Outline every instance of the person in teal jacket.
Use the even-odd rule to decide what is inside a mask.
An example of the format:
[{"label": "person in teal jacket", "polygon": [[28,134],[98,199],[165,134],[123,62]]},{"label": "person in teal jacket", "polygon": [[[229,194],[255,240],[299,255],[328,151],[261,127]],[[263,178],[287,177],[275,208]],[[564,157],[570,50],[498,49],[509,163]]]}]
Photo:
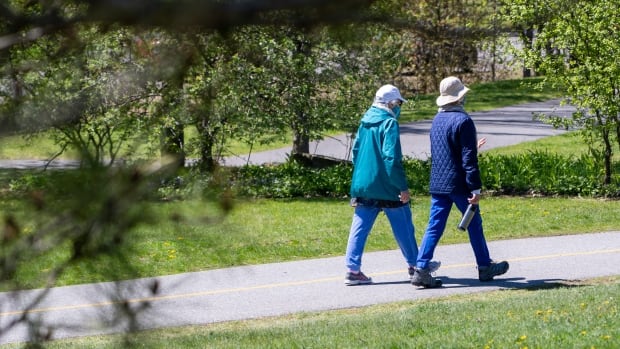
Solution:
[{"label": "person in teal jacket", "polygon": [[[350,191],[352,205],[355,209],[349,235],[346,253],[346,265],[348,269],[345,278],[345,284],[350,285],[369,284],[373,281],[361,271],[362,255],[369,234],[379,213],[384,212],[390,223],[394,236],[407,263],[410,277],[414,274],[418,250],[414,232],[407,179],[403,168],[399,126],[398,120],[402,103],[406,101],[395,86],[387,84],[377,90],[373,104],[363,116],[355,138],[352,150],[353,172]],[[429,265],[436,270],[439,263],[434,261]]]}]

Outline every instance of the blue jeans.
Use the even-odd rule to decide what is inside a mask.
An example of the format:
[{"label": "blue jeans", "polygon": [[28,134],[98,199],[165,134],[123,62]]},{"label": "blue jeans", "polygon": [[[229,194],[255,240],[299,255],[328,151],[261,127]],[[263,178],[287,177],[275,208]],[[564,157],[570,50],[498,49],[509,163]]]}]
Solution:
[{"label": "blue jeans", "polygon": [[392,229],[393,234],[398,245],[409,266],[415,266],[418,253],[417,243],[415,239],[411,208],[409,203],[400,207],[390,208],[380,207],[376,205],[358,205],[355,209],[349,235],[346,253],[346,265],[350,271],[358,272],[361,268],[363,251],[369,234],[379,213],[383,211],[387,217]]},{"label": "blue jeans", "polygon": [[[454,194],[444,195],[432,194],[430,212],[428,225],[422,240],[417,262],[415,267],[423,269],[427,267],[429,262],[433,257],[434,251],[445,229],[453,203],[461,213],[464,213],[468,205],[468,195],[458,195]],[[491,261],[486,241],[483,232],[481,213],[479,208],[475,214],[467,229],[470,241],[476,260],[477,266],[486,266],[490,265]]]}]

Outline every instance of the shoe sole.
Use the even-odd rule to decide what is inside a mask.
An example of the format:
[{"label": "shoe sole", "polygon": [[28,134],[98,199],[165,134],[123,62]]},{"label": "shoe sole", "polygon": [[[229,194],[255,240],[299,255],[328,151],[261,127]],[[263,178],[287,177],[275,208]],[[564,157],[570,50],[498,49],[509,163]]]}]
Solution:
[{"label": "shoe sole", "polygon": [[421,282],[412,282],[412,285],[419,287],[421,287],[427,289],[434,288],[438,288],[442,287],[442,281],[436,279],[434,285],[426,284],[425,284]]},{"label": "shoe sole", "polygon": [[353,280],[345,280],[345,285],[350,286],[362,285],[371,284],[372,282],[372,280],[367,281]]}]

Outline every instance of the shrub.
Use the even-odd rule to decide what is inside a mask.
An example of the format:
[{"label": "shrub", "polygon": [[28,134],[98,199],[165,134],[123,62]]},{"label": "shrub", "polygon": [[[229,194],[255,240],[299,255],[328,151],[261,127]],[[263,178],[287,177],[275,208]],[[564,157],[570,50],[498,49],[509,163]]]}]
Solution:
[{"label": "shrub", "polygon": [[250,165],[239,168],[232,172],[233,186],[238,194],[256,197],[284,198],[293,197],[340,197],[348,194],[352,169],[351,165],[345,163],[325,168],[309,168],[295,162],[288,162],[280,165]]},{"label": "shrub", "polygon": [[[601,165],[586,155],[568,157],[547,152],[534,151],[516,155],[493,155],[481,154],[479,160],[485,191],[497,194],[520,195],[574,195],[620,197],[620,177],[615,176],[613,184],[606,186],[602,185],[603,170]],[[292,197],[343,197],[348,195],[352,170],[352,166],[345,163],[326,168],[311,168],[293,162],[280,165],[264,166],[246,166],[233,171],[233,185],[238,193],[245,196],[281,198]],[[408,158],[403,161],[412,194],[428,195],[431,160],[420,160]]]},{"label": "shrub", "polygon": [[620,183],[616,175],[613,183],[607,187],[602,184],[602,179],[604,175],[603,167],[592,158],[584,154],[578,157],[574,156],[566,156],[540,151],[531,151],[526,153],[514,155],[489,155],[483,154],[479,157],[479,161],[485,190],[502,194],[576,195],[599,196],[619,196],[618,190]]},{"label": "shrub", "polygon": [[[204,174],[192,169],[185,171],[178,177],[156,184],[156,199],[182,199],[190,195],[195,195],[215,197],[226,195],[230,189],[241,197],[285,198],[300,197],[348,197],[352,170],[352,165],[344,162],[333,166],[322,168],[308,167],[296,162],[288,162],[283,164],[273,165],[252,165],[236,168],[222,168],[217,174]],[[515,155],[497,155],[481,154],[479,160],[485,192],[509,195],[551,195],[620,197],[620,175],[614,175],[611,185],[602,185],[603,166],[587,155],[575,156],[564,156],[552,153],[539,151],[533,151]],[[61,194],[67,185],[74,186],[86,181],[101,180],[101,178],[94,178],[70,170],[38,173],[27,172],[17,176],[13,173],[4,179],[10,178],[9,193],[23,193],[36,190]],[[428,195],[431,160],[422,160],[407,158],[403,162],[412,194],[417,195]]]}]

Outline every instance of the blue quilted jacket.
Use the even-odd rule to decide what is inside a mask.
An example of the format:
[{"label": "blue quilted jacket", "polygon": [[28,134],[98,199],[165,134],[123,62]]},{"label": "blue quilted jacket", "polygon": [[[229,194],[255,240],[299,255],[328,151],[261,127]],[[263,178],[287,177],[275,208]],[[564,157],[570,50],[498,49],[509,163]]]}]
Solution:
[{"label": "blue quilted jacket", "polygon": [[352,149],[352,158],[354,167],[350,191],[351,197],[357,197],[380,200],[398,201],[400,192],[407,190],[408,186],[402,162],[402,152],[399,131],[399,125],[397,119],[386,110],[373,106],[363,115]]},{"label": "blue quilted jacket", "polygon": [[476,129],[473,121],[465,111],[439,111],[434,118],[430,132],[431,150],[431,171],[430,194],[468,194],[477,189],[481,189],[482,185],[477,156],[477,138]]}]

